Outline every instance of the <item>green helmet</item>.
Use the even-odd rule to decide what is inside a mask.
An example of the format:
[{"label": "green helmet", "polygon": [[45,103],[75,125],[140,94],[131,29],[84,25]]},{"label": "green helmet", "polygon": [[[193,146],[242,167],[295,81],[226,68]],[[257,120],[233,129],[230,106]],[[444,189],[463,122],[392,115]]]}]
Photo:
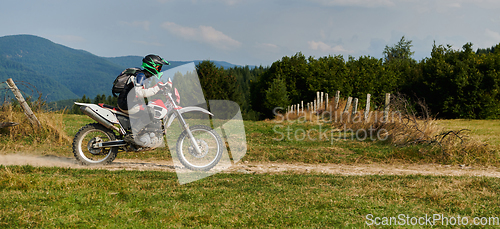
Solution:
[{"label": "green helmet", "polygon": [[161,74],[159,74],[161,71],[163,65],[171,65],[168,62],[159,56],[157,55],[151,54],[146,56],[145,56],[142,61],[143,61],[142,67],[148,72],[152,74],[150,75],[156,75],[159,79],[161,76]]}]

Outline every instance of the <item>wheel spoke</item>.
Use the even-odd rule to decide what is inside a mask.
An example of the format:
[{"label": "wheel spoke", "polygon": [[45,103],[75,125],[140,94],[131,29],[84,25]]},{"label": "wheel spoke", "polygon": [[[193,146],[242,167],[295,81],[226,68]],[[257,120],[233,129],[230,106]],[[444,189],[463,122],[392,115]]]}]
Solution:
[{"label": "wheel spoke", "polygon": [[192,134],[195,138],[201,152],[201,155],[196,151],[191,142],[186,131],[181,134],[177,143],[177,152],[180,160],[183,165],[190,169],[195,170],[208,170],[217,164],[221,157],[222,153],[222,145],[221,140],[218,134],[210,128],[205,126],[194,126],[190,128]]},{"label": "wheel spoke", "polygon": [[116,157],[117,148],[96,148],[95,145],[99,143],[115,140],[114,133],[99,124],[90,124],[80,129],[75,138],[73,145],[74,154],[77,159],[83,164],[89,165],[90,164],[105,164],[111,162]]}]

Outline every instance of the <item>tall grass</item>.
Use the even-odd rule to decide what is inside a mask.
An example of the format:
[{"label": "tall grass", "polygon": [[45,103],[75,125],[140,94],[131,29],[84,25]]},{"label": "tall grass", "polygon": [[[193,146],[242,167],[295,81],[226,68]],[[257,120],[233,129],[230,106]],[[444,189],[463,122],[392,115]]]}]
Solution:
[{"label": "tall grass", "polygon": [[64,132],[63,117],[64,111],[60,112],[52,112],[46,111],[43,107],[43,102],[39,101],[30,104],[34,113],[41,125],[40,127],[32,126],[22,109],[18,104],[6,103],[0,106],[0,122],[15,122],[20,124],[18,125],[0,129],[0,150],[32,150],[42,145],[51,145],[56,144],[58,145],[71,143],[71,138]]},{"label": "tall grass", "polygon": [[308,122],[328,124],[340,132],[348,132],[353,135],[352,139],[360,139],[364,141],[368,139],[374,139],[400,148],[418,146],[418,150],[406,150],[399,151],[393,156],[398,159],[409,160],[416,158],[420,161],[461,164],[496,164],[499,158],[498,152],[480,140],[469,136],[467,129],[446,130],[438,124],[436,118],[431,116],[429,110],[423,101],[417,101],[413,104],[403,95],[397,94],[391,98],[390,111],[376,110],[365,113],[364,109],[360,109],[354,112],[352,107],[345,112],[346,100],[340,99],[337,109],[332,99],[327,109],[320,109],[314,112],[310,110],[300,111],[299,114],[289,112],[278,118],[302,122]]}]

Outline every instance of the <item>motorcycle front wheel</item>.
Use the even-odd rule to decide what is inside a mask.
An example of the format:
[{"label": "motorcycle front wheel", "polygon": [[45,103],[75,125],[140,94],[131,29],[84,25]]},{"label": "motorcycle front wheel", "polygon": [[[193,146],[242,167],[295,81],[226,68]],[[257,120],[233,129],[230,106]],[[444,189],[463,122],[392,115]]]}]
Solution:
[{"label": "motorcycle front wheel", "polygon": [[189,128],[197,143],[200,150],[200,154],[196,151],[188,134],[187,130],[184,130],[179,137],[177,141],[176,149],[179,160],[185,167],[191,170],[202,171],[207,171],[214,167],[220,160],[222,156],[223,148],[222,140],[216,131],[207,126],[201,125],[197,125]]},{"label": "motorcycle front wheel", "polygon": [[118,147],[106,148],[97,148],[93,147],[93,144],[103,142],[112,141],[116,139],[114,132],[97,123],[92,123],[94,124],[89,124],[81,128],[75,136],[73,143],[73,152],[75,157],[80,164],[87,165],[103,165],[111,163],[115,158],[118,151]]}]

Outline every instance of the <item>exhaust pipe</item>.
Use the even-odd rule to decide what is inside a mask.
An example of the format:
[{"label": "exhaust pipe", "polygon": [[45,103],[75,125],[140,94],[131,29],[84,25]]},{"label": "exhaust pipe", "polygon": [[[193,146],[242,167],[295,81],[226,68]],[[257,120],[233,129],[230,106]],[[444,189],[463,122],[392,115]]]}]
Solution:
[{"label": "exhaust pipe", "polygon": [[80,109],[82,112],[96,121],[107,128],[115,130],[120,133],[120,129],[115,126],[111,123],[103,118],[93,111],[92,110],[92,109],[87,106],[81,106]]}]

